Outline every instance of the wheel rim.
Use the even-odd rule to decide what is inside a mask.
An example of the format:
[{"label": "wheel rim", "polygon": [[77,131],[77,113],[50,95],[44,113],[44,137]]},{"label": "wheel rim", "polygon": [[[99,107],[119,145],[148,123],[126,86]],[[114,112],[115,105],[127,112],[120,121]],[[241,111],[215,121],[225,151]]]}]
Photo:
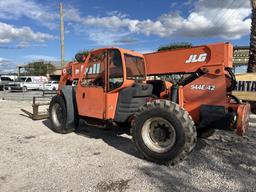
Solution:
[{"label": "wheel rim", "polygon": [[64,117],[63,110],[60,104],[59,103],[55,103],[52,108],[52,119],[53,121],[56,126],[60,126],[62,125],[64,121]]},{"label": "wheel rim", "polygon": [[163,118],[159,117],[153,117],[155,118],[151,118],[144,122],[142,129],[142,138],[146,146],[152,151],[159,153],[164,153],[168,151],[174,146],[176,139],[176,133],[174,128],[169,121]]}]

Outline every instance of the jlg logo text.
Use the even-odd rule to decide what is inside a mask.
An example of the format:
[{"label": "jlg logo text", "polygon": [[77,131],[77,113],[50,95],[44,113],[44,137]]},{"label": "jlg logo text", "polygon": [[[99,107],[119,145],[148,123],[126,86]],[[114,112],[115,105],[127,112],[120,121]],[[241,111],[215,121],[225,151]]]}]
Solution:
[{"label": "jlg logo text", "polygon": [[189,59],[185,61],[187,62],[184,63],[191,63],[200,62],[204,62],[205,61],[207,57],[207,53],[204,53],[199,55],[193,54],[195,55],[190,55]]}]

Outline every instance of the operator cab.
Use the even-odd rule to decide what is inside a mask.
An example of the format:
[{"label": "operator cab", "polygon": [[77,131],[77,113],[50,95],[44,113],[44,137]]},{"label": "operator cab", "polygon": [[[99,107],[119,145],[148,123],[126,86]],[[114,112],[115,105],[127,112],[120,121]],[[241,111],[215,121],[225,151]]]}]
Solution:
[{"label": "operator cab", "polygon": [[[145,64],[143,55],[135,52],[119,48],[104,48],[91,51],[86,59],[81,71],[78,86],[77,84],[76,98],[79,104],[78,109],[79,114],[86,117],[90,117],[100,119],[109,119],[125,122],[133,112],[133,110],[138,108],[142,101],[136,101],[141,99],[145,103],[144,95],[148,96],[152,92],[151,86],[141,82],[146,80]],[[134,99],[135,96],[143,97],[139,99]],[[132,104],[128,106],[125,103],[129,102]],[[136,105],[135,109],[134,107],[133,103],[134,101]],[[126,111],[123,111],[124,107]]]},{"label": "operator cab", "polygon": [[106,48],[104,49],[99,49],[91,52],[89,56],[87,57],[85,70],[83,73],[83,77],[81,81],[81,86],[99,87],[103,87],[106,93],[111,91],[118,90],[127,84],[130,84],[134,82],[142,81],[146,79],[144,58],[142,54],[139,54],[135,52],[123,49],[117,48]]}]

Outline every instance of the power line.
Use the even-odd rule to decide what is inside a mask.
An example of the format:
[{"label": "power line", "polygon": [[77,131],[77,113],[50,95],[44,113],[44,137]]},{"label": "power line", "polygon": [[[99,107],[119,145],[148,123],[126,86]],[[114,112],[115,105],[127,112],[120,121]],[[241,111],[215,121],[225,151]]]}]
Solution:
[{"label": "power line", "polygon": [[[219,11],[216,7],[215,15],[219,15],[217,17],[216,16],[214,20],[211,20],[213,21],[211,22],[217,26],[217,24],[220,20],[221,22],[221,20],[224,16],[226,13],[222,14],[218,14]],[[230,3],[226,6],[228,7],[232,7],[234,2],[236,1],[234,0],[230,1]]]},{"label": "power line", "polygon": [[[220,21],[219,25],[220,23],[219,27],[217,27],[213,34],[216,33],[220,32],[220,31],[222,28],[225,23],[226,25],[226,21],[227,22],[229,18],[231,18],[236,11],[236,9],[234,9],[228,17],[224,18],[222,19],[224,20],[219,20],[224,22],[221,23]],[[238,7],[241,7],[242,6],[244,2],[240,3]]]}]

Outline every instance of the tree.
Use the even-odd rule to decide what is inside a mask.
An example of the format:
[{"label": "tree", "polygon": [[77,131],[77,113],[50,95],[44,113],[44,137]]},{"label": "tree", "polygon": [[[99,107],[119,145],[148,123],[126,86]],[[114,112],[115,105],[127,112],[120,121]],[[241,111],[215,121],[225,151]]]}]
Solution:
[{"label": "tree", "polygon": [[87,50],[80,50],[75,56],[75,60],[79,62],[83,62],[84,59],[89,55],[89,51]]},{"label": "tree", "polygon": [[25,74],[33,76],[46,76],[48,74],[53,74],[53,73],[56,69],[54,65],[49,62],[41,61],[34,61],[36,62],[32,62],[28,64],[25,68]]},{"label": "tree", "polygon": [[251,28],[250,43],[249,58],[247,72],[249,73],[256,72],[256,0],[251,0],[252,10],[252,15]]},{"label": "tree", "polygon": [[182,42],[178,43],[172,43],[168,45],[166,45],[159,47],[157,51],[173,50],[185,48],[191,48],[192,46],[192,44],[187,42]]}]

